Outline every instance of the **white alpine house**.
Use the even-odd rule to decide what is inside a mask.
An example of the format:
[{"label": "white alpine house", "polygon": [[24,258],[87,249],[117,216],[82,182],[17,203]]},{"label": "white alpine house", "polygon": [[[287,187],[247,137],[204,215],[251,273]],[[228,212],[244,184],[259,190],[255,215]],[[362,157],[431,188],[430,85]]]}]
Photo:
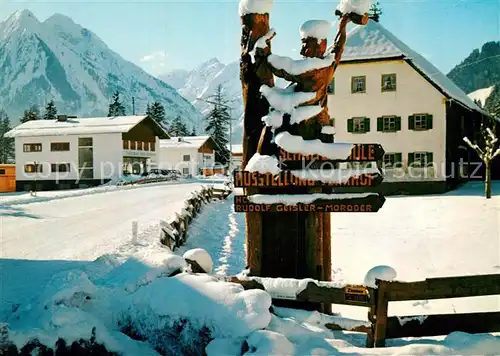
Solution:
[{"label": "white alpine house", "polygon": [[370,20],[366,26],[358,26],[349,33],[341,62],[333,80],[328,89],[329,113],[336,130],[335,142],[364,143],[380,143],[385,150],[384,162],[386,177],[384,188],[388,192],[404,192],[411,193],[442,192],[474,174],[479,161],[476,155],[463,144],[462,138],[478,131],[485,114],[467,95],[425,58],[410,48],[376,21]]},{"label": "white alpine house", "polygon": [[117,179],[125,172],[137,174],[144,172],[149,164],[154,164],[157,159],[157,148],[161,139],[169,137],[165,130],[149,116],[133,116],[86,118],[78,118],[59,115],[56,120],[35,120],[24,123],[9,131],[6,135],[15,138],[16,170],[16,191],[68,189],[102,184]]}]

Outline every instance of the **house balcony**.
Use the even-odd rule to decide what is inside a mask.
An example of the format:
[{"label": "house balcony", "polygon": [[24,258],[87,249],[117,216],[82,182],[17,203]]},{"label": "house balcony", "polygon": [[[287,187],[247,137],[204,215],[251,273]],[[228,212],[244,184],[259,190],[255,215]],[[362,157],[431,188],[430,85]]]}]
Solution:
[{"label": "house balcony", "polygon": [[123,156],[147,157],[151,157],[156,155],[156,146],[155,142],[134,141],[132,140],[123,140]]}]

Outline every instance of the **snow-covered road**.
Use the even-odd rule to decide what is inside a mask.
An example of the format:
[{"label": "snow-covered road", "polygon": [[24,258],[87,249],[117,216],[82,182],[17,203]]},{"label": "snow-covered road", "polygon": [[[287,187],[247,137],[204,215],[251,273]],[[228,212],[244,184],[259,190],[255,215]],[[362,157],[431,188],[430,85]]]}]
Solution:
[{"label": "snow-covered road", "polygon": [[183,207],[185,197],[201,187],[202,183],[180,183],[145,186],[135,189],[120,189],[82,196],[51,200],[44,202],[21,204],[0,205],[0,258],[8,258],[38,260],[93,260],[104,254],[116,252],[119,247],[131,241],[132,221],[138,221],[139,236],[157,233],[159,220],[165,220]]}]

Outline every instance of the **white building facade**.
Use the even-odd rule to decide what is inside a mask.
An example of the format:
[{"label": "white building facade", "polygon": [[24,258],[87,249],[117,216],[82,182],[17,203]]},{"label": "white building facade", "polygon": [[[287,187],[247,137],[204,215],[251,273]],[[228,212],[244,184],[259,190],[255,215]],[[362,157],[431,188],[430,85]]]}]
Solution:
[{"label": "white building facade", "polygon": [[[380,143],[385,150],[384,163],[386,177],[385,182],[398,183],[424,183],[429,191],[446,191],[447,181],[450,177],[451,166],[460,154],[454,152],[461,149],[458,142],[467,131],[465,121],[481,118],[481,109],[443,74],[424,58],[413,51],[378,23],[371,20],[367,26],[357,28],[349,34],[342,61],[335,73],[335,78],[329,88],[328,103],[330,116],[336,132],[335,142],[364,143]],[[459,130],[450,130],[450,126],[455,126]]]},{"label": "white building facade", "polygon": [[16,191],[66,189],[99,185],[119,178],[124,172],[140,174],[157,161],[157,149],[160,139],[169,136],[154,120],[146,116],[137,116],[102,118],[68,118],[62,115],[56,120],[37,120],[22,124],[10,131],[7,135],[15,138],[16,168]]},{"label": "white building facade", "polygon": [[176,170],[185,176],[210,175],[211,170],[217,170],[215,163],[215,144],[210,136],[189,136],[185,137],[173,137],[169,139],[160,140],[160,149],[158,155],[158,169]]}]

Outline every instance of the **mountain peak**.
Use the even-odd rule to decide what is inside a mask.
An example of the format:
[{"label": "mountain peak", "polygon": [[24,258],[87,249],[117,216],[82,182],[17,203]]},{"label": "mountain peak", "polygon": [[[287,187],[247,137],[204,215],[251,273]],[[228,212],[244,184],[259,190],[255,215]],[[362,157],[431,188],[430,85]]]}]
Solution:
[{"label": "mountain peak", "polygon": [[4,35],[11,33],[18,29],[25,30],[34,30],[40,23],[39,21],[31,11],[25,9],[23,10],[19,10],[10,15],[4,23],[2,23],[4,32],[6,32]]},{"label": "mountain peak", "polygon": [[44,21],[44,25],[45,24],[49,26],[58,26],[64,28],[68,27],[69,26],[78,26],[71,18],[65,15],[58,13],[54,14]]}]

